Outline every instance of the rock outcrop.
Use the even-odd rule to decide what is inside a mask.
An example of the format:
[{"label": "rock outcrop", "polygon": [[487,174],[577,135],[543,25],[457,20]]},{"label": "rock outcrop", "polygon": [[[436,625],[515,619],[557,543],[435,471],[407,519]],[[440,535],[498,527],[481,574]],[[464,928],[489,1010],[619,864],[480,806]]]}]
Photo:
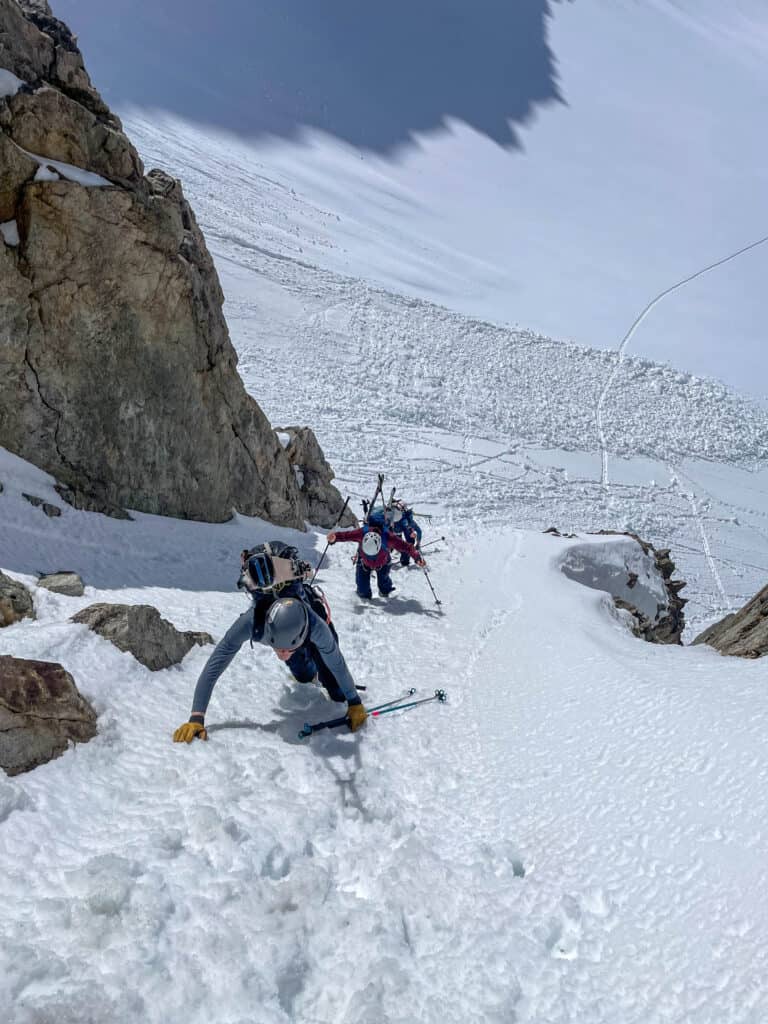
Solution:
[{"label": "rock outcrop", "polygon": [[[302,509],[305,519],[328,530],[337,525],[344,503],[339,492],[333,485],[334,473],[325,458],[314,432],[308,427],[275,428],[276,435],[283,438],[285,451],[293,468],[303,501]],[[347,507],[339,525],[352,526],[357,524],[356,516]]]},{"label": "rock outcrop", "polygon": [[737,612],[729,615],[706,629],[693,640],[693,644],[707,643],[722,654],[754,659],[768,655],[768,585]]},{"label": "rock outcrop", "polygon": [[[25,83],[0,97],[0,221],[14,221],[19,244],[0,241],[0,444],[57,477],[60,493],[78,507],[124,517],[126,509],[208,521],[225,521],[236,511],[300,529],[306,519],[323,525],[333,518],[322,502],[341,508],[339,493],[326,481],[308,496],[302,492],[288,458],[257,403],[245,392],[222,311],[223,296],[210,254],[179,182],[155,169],[145,176],[138,155],[88,78],[73,36],[44,0],[0,0],[0,65]],[[63,167],[63,178],[39,170],[46,160],[56,160],[101,177],[96,179]]]},{"label": "rock outcrop", "polygon": [[[617,545],[603,546],[594,543],[570,546],[563,560],[562,570],[568,577],[589,587],[610,593],[616,608],[628,614],[629,625],[634,635],[649,642],[660,644],[682,644],[682,634],[685,627],[684,607],[687,601],[679,596],[687,582],[671,579],[676,568],[668,549],[657,549],[633,533],[602,530],[591,535],[630,539],[631,545],[623,551]],[[562,535],[553,527],[546,532],[558,537],[575,535]]]},{"label": "rock outcrop", "polygon": [[71,622],[84,624],[120,649],[133,655],[139,662],[152,671],[164,669],[179,663],[194,645],[213,644],[213,638],[205,632],[180,632],[169,622],[161,617],[158,610],[149,605],[115,605],[99,603],[87,607],[72,617]]},{"label": "rock outcrop", "polygon": [[62,754],[71,742],[84,742],[96,736],[96,713],[88,702],[79,692],[71,675],[59,664],[0,656],[0,766],[9,776],[25,772]]},{"label": "rock outcrop", "polygon": [[32,596],[27,587],[0,572],[0,628],[10,625],[27,617],[34,618],[34,609]]},{"label": "rock outcrop", "polygon": [[38,586],[51,592],[66,596],[78,597],[84,594],[84,582],[76,572],[60,570],[54,573],[44,574],[38,579]]}]

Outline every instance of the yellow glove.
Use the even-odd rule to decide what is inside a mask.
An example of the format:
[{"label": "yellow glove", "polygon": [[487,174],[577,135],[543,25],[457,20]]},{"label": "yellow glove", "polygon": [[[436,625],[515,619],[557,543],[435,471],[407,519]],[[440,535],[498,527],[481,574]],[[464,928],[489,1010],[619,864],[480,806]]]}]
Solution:
[{"label": "yellow glove", "polygon": [[202,722],[186,722],[177,729],[173,735],[173,741],[190,743],[196,737],[202,740],[208,740],[207,732]]},{"label": "yellow glove", "polygon": [[368,715],[362,703],[349,705],[348,710],[347,719],[350,731],[354,732],[365,724]]}]

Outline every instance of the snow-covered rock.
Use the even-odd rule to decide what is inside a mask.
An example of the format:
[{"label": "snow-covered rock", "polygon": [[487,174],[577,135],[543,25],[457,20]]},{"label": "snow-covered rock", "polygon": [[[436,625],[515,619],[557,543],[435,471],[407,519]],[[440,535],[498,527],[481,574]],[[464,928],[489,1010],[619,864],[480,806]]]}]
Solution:
[{"label": "snow-covered rock", "polygon": [[0,655],[0,767],[9,775],[21,774],[64,753],[71,741],[84,742],[96,735],[96,713],[88,702],[79,692],[71,675],[59,664]]},{"label": "snow-covered rock", "polygon": [[685,581],[671,579],[675,566],[668,549],[657,549],[633,534],[618,534],[614,531],[600,531],[600,535],[613,537],[608,542],[591,540],[586,543],[570,544],[563,558],[562,571],[567,577],[590,588],[604,591],[612,596],[615,608],[627,613],[630,627],[635,635],[652,643],[679,644],[685,627],[684,606],[687,602],[678,594],[686,585]]}]

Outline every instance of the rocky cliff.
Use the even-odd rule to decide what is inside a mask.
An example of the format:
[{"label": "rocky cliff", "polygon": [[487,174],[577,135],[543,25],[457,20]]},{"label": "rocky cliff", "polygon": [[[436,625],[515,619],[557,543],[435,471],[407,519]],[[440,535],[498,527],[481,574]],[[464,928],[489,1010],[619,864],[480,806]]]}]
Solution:
[{"label": "rocky cliff", "polygon": [[729,615],[706,629],[693,640],[694,644],[706,643],[725,655],[730,655],[748,658],[759,658],[768,655],[768,586],[766,586],[739,610]]},{"label": "rocky cliff", "polygon": [[211,257],[179,182],[157,169],[145,175],[139,156],[90,81],[71,31],[54,17],[46,0],[0,0],[0,444],[57,477],[65,498],[80,507],[117,514],[126,508],[200,520],[223,521],[235,510],[300,529],[305,519],[333,521],[343,502],[331,486],[322,512],[302,492],[288,457],[256,402],[244,391],[222,310],[223,297]]}]

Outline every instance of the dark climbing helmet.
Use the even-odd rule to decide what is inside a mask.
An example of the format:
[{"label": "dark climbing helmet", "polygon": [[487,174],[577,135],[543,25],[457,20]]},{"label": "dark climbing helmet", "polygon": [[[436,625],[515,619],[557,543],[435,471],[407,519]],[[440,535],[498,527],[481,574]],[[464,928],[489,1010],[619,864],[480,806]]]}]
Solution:
[{"label": "dark climbing helmet", "polygon": [[273,649],[282,650],[296,650],[305,640],[309,630],[309,618],[306,606],[299,598],[283,598],[274,602],[269,609],[265,618],[264,639]]}]

